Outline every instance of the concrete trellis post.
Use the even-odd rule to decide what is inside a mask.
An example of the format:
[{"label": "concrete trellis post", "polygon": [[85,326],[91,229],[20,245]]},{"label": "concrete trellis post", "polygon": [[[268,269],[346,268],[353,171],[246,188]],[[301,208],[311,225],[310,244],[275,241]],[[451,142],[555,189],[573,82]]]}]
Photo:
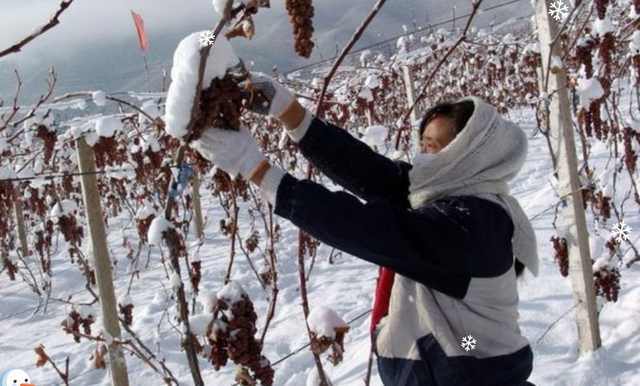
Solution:
[{"label": "concrete trellis post", "polygon": [[[413,70],[412,66],[408,65],[403,67],[403,71],[406,90],[408,102],[408,106],[412,106],[415,102],[417,98],[414,82]],[[421,114],[421,110],[419,105],[416,105],[412,111],[410,117],[412,126],[416,124],[420,118]]]},{"label": "concrete trellis post", "polygon": [[200,173],[196,170],[193,177],[192,182],[192,194],[194,214],[195,230],[196,240],[203,240],[203,220],[201,202],[200,191],[199,193],[200,185]]},{"label": "concrete trellis post", "polygon": [[[120,338],[121,335],[117,310],[117,303],[115,295],[111,265],[107,244],[105,229],[97,181],[95,172],[96,168],[93,150],[81,136],[76,142],[79,168],[81,173],[83,197],[91,241],[93,248],[96,276],[99,292],[99,297],[104,326],[106,331],[114,338]],[[109,367],[112,386],[129,386],[126,362],[120,345],[112,343],[107,345],[109,357]]]},{"label": "concrete trellis post", "polygon": [[568,208],[565,219],[568,229],[567,243],[569,256],[569,266],[573,289],[580,346],[580,352],[594,351],[601,346],[601,341],[596,309],[595,292],[589,242],[578,170],[578,165],[568,91],[566,87],[566,75],[563,68],[555,74],[547,72],[550,55],[561,57],[559,44],[553,44],[558,31],[558,22],[550,19],[548,12],[548,2],[544,0],[537,0],[535,9],[538,32],[540,42],[543,67],[543,76],[548,76],[548,82],[543,82],[551,92],[544,90],[550,98],[549,113],[550,137],[552,148],[557,160],[557,169],[561,195],[566,197]]},{"label": "concrete trellis post", "polygon": [[22,206],[20,198],[20,191],[17,186],[13,188],[15,192],[14,199],[14,206],[16,219],[16,223],[18,230],[18,234],[20,242],[20,250],[22,255],[25,260],[30,253],[28,246],[27,241],[26,231]]}]

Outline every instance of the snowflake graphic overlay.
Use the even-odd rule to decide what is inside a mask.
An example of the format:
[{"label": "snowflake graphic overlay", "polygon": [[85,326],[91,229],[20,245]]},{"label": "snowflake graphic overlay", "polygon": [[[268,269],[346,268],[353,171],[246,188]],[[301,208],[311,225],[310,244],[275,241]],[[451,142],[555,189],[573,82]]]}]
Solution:
[{"label": "snowflake graphic overlay", "polygon": [[469,336],[465,337],[463,337],[461,347],[462,347],[467,351],[474,350],[477,342],[470,334]]},{"label": "snowflake graphic overlay", "polygon": [[624,240],[625,241],[629,239],[631,229],[625,222],[621,222],[616,224],[615,224],[613,228],[611,233],[614,238],[620,243]]},{"label": "snowflake graphic overlay", "polygon": [[568,15],[569,14],[569,10],[568,6],[564,4],[563,0],[559,0],[555,2],[552,2],[550,5],[551,9],[549,10],[549,14],[553,16],[555,20],[559,20],[563,21]]},{"label": "snowflake graphic overlay", "polygon": [[202,47],[205,47],[213,44],[215,37],[215,35],[211,32],[213,31],[202,31],[199,37],[199,41]]}]

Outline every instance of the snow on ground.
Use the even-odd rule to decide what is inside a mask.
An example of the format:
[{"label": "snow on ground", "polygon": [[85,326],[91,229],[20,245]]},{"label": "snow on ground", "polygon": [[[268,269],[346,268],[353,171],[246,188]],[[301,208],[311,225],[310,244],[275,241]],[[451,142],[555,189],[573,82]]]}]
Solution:
[{"label": "snow on ground", "polygon": [[[549,182],[550,164],[544,139],[538,136],[531,140],[529,156],[523,170],[512,184],[512,190],[534,222],[540,247],[541,265],[538,279],[528,275],[520,285],[520,327],[530,341],[535,355],[534,369],[530,381],[539,386],[599,386],[640,385],[640,268],[638,264],[622,273],[622,289],[618,302],[605,304],[600,319],[604,347],[593,354],[580,357],[577,351],[577,337],[570,280],[561,277],[555,264],[549,239],[554,233],[551,224],[553,218],[554,192]],[[0,372],[16,367],[25,370],[37,386],[49,386],[62,384],[50,367],[36,368],[33,348],[42,343],[53,360],[60,364],[69,356],[71,385],[109,385],[109,378],[105,370],[92,370],[88,359],[96,344],[90,343],[77,344],[59,327],[71,306],[57,301],[50,302],[46,311],[33,312],[38,302],[23,282],[10,283],[2,274],[0,292]],[[192,384],[184,353],[180,349],[178,332],[167,324],[166,307],[173,313],[174,303],[170,295],[172,282],[161,265],[158,246],[151,246],[147,270],[143,268],[139,280],[135,280],[130,295],[134,308],[133,329],[151,349],[156,350],[183,385]],[[308,287],[311,307],[330,307],[347,323],[365,313],[372,304],[377,267],[345,254],[336,257],[333,266],[327,262],[331,247],[321,246]],[[279,295],[277,311],[266,338],[265,355],[274,362],[308,343],[298,291],[297,254],[297,229],[281,219],[283,240],[278,244]],[[229,240],[220,233],[216,225],[224,213],[206,193],[203,204],[209,225],[206,229],[205,244],[199,252],[203,273],[200,298],[206,303],[221,289],[229,254]],[[369,355],[369,314],[354,321],[345,341],[345,361],[336,367],[325,363],[328,373],[335,386],[361,386]],[[70,265],[64,246],[60,245],[54,260],[53,296],[80,302],[87,299],[77,267]],[[110,252],[118,263],[115,272],[117,297],[124,299],[129,280],[127,261],[121,245],[123,234],[134,239],[135,230],[125,228],[127,219],[117,218],[108,222]],[[311,353],[306,349],[277,365],[274,386],[298,386],[306,384],[308,374],[314,366]],[[241,253],[236,258],[232,279],[241,285],[255,303],[261,330],[271,294],[261,289]],[[131,385],[161,385],[162,380],[138,359],[128,357]],[[201,361],[200,366],[207,385],[234,386],[232,365],[216,373],[211,365]],[[529,133],[533,133],[533,115],[528,111],[511,113],[511,117]],[[640,217],[627,217],[633,240],[640,236]],[[206,320],[201,307],[192,318],[201,326]],[[372,386],[382,386],[374,364]],[[249,220],[242,221],[241,232],[247,236]],[[596,163],[606,162],[607,155],[598,155]],[[147,250],[143,250],[141,265],[147,263]],[[257,251],[252,257],[256,263],[262,259]],[[102,328],[99,321],[92,329],[97,332]]]}]

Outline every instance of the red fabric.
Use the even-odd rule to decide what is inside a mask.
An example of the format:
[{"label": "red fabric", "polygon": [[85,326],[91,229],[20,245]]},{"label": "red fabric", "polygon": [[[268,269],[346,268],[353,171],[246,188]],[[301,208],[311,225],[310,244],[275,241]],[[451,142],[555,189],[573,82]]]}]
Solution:
[{"label": "red fabric", "polygon": [[391,269],[380,267],[377,283],[371,321],[370,332],[373,332],[375,328],[381,319],[388,314],[391,292],[394,281],[395,274]]},{"label": "red fabric", "polygon": [[132,16],[137,31],[140,47],[143,52],[147,50],[149,43],[144,24],[142,17],[136,13],[132,9],[131,12]]}]

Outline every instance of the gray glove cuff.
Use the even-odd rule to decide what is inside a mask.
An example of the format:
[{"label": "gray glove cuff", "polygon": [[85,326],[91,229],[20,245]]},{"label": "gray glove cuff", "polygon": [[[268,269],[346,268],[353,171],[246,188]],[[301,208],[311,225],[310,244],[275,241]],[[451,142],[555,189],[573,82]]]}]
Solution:
[{"label": "gray glove cuff", "polygon": [[262,180],[260,184],[260,194],[262,198],[270,203],[271,203],[274,207],[276,203],[277,191],[280,183],[285,174],[285,172],[278,166],[272,164],[264,175]]}]

